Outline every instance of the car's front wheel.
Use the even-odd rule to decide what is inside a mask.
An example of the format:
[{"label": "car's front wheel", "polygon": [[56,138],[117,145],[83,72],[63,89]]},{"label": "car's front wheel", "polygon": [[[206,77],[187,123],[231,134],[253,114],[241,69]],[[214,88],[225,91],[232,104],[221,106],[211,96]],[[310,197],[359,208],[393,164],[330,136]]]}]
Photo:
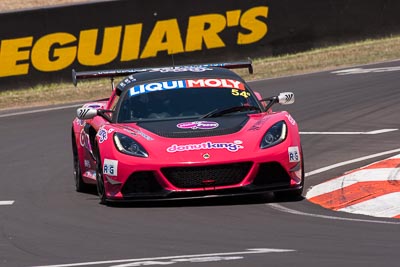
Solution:
[{"label": "car's front wheel", "polygon": [[103,172],[103,167],[101,161],[100,152],[98,147],[98,143],[96,142],[94,147],[93,150],[95,156],[96,164],[96,173],[97,189],[98,195],[100,199],[100,203],[102,204],[106,204],[107,200],[105,186]]}]

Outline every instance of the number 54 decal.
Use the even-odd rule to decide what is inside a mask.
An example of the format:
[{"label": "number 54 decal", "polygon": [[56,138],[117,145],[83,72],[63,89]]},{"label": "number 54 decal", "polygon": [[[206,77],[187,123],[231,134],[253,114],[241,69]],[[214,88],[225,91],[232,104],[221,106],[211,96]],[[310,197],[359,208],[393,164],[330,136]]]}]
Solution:
[{"label": "number 54 decal", "polygon": [[248,98],[250,96],[250,92],[249,94],[248,92],[236,89],[232,89],[232,95],[237,96],[241,96],[245,98]]}]

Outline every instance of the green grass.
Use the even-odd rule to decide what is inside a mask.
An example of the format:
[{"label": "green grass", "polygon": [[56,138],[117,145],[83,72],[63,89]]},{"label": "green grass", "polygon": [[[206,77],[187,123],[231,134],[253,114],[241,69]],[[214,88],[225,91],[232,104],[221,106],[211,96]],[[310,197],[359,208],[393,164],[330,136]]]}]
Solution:
[{"label": "green grass", "polygon": [[[244,70],[236,71],[248,81],[252,80],[307,73],[324,70],[329,70],[361,64],[372,63],[400,59],[400,36],[395,36],[390,38],[367,40],[361,42],[349,43],[337,46],[322,48],[300,53],[284,55],[275,57],[259,58],[253,60],[254,75],[250,75]],[[35,86],[34,88],[25,88],[0,92],[0,110],[8,109],[71,103],[83,101],[88,101],[109,96],[111,89],[108,79],[93,81],[87,81],[79,83],[77,89],[70,83],[52,84]]]}]

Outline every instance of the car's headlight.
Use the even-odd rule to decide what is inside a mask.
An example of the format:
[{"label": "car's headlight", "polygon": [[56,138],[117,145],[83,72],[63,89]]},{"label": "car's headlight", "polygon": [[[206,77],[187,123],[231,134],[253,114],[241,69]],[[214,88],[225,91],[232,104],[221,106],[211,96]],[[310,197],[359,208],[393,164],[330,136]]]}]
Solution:
[{"label": "car's headlight", "polygon": [[280,121],[275,124],[271,127],[269,129],[264,136],[261,143],[261,147],[262,149],[270,147],[278,144],[282,142],[286,139],[287,133],[287,127],[285,122],[284,121]]},{"label": "car's headlight", "polygon": [[114,142],[117,149],[121,152],[125,154],[126,154],[139,157],[148,157],[148,153],[145,150],[140,144],[130,137],[121,133],[118,133],[118,132],[114,134]]}]

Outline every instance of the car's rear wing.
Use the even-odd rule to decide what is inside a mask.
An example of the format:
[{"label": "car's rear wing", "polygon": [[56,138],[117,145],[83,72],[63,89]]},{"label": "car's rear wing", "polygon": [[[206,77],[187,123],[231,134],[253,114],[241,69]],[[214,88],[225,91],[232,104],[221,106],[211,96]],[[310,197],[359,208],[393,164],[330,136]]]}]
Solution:
[{"label": "car's rear wing", "polygon": [[203,67],[217,67],[230,69],[234,69],[247,68],[250,74],[254,73],[253,72],[252,62],[250,58],[247,60],[234,62],[214,63],[194,65],[183,65],[171,67],[171,66],[164,67],[144,68],[120,69],[109,70],[91,71],[76,72],[73,68],[72,73],[72,80],[74,85],[77,85],[78,80],[82,79],[101,78],[109,78],[113,79],[115,77],[126,76],[137,73],[150,71],[155,69],[174,68],[185,68],[192,67],[190,68]]}]

